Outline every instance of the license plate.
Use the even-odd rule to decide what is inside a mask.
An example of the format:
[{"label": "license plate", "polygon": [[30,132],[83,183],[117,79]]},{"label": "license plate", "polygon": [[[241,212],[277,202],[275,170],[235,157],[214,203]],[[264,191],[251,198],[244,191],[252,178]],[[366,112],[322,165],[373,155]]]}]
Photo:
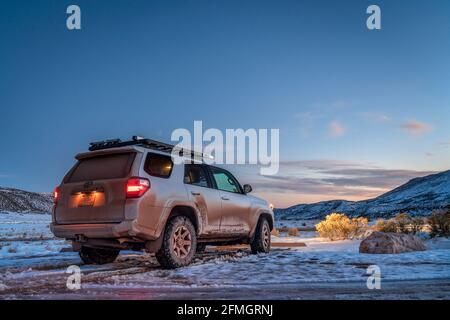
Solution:
[{"label": "license plate", "polygon": [[93,193],[85,193],[81,195],[78,202],[78,207],[86,207],[93,206],[95,202],[95,194]]}]

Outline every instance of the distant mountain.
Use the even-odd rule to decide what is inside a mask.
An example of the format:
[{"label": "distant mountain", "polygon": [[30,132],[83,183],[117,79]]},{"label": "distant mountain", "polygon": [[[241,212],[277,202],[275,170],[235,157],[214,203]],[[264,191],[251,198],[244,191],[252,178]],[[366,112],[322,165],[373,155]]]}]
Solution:
[{"label": "distant mountain", "polygon": [[29,192],[17,189],[9,188],[0,188],[0,212],[10,212],[27,213],[31,212],[36,213],[50,213],[53,205],[52,195],[47,193],[39,193]]},{"label": "distant mountain", "polygon": [[356,202],[341,200],[335,200],[327,201],[311,204],[299,204],[286,209],[275,209],[276,218],[283,219],[321,219],[333,212],[344,213],[350,216],[364,216],[370,218],[389,218],[401,212],[406,212],[414,216],[426,216],[431,214],[433,210],[445,208],[450,206],[450,170],[443,172],[413,179],[406,183],[390,191],[375,198]]}]

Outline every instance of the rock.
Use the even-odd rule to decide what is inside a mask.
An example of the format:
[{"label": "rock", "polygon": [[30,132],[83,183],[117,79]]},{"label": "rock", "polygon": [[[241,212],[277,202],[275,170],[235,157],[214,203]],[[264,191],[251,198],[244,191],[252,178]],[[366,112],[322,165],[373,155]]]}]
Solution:
[{"label": "rock", "polygon": [[420,238],[412,235],[405,234],[393,233],[374,232],[360,243],[359,251],[360,253],[379,254],[393,254],[416,251],[425,251],[426,247]]}]

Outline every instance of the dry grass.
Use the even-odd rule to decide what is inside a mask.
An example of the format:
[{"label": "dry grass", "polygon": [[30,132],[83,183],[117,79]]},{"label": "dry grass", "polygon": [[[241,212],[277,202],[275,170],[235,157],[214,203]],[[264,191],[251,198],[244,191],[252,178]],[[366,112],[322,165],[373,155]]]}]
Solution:
[{"label": "dry grass", "polygon": [[278,229],[274,228],[273,229],[271,232],[272,235],[275,236],[279,237],[280,235],[280,233]]}]

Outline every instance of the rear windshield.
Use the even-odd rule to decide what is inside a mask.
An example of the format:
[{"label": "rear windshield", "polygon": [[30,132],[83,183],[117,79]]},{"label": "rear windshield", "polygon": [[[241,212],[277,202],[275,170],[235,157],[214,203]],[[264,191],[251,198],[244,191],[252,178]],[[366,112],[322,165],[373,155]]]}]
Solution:
[{"label": "rear windshield", "polygon": [[79,160],[72,173],[68,178],[66,182],[70,183],[75,182],[90,181],[94,180],[113,179],[124,178],[129,173],[135,157],[135,153],[125,153],[121,154],[114,154],[98,156]]}]

